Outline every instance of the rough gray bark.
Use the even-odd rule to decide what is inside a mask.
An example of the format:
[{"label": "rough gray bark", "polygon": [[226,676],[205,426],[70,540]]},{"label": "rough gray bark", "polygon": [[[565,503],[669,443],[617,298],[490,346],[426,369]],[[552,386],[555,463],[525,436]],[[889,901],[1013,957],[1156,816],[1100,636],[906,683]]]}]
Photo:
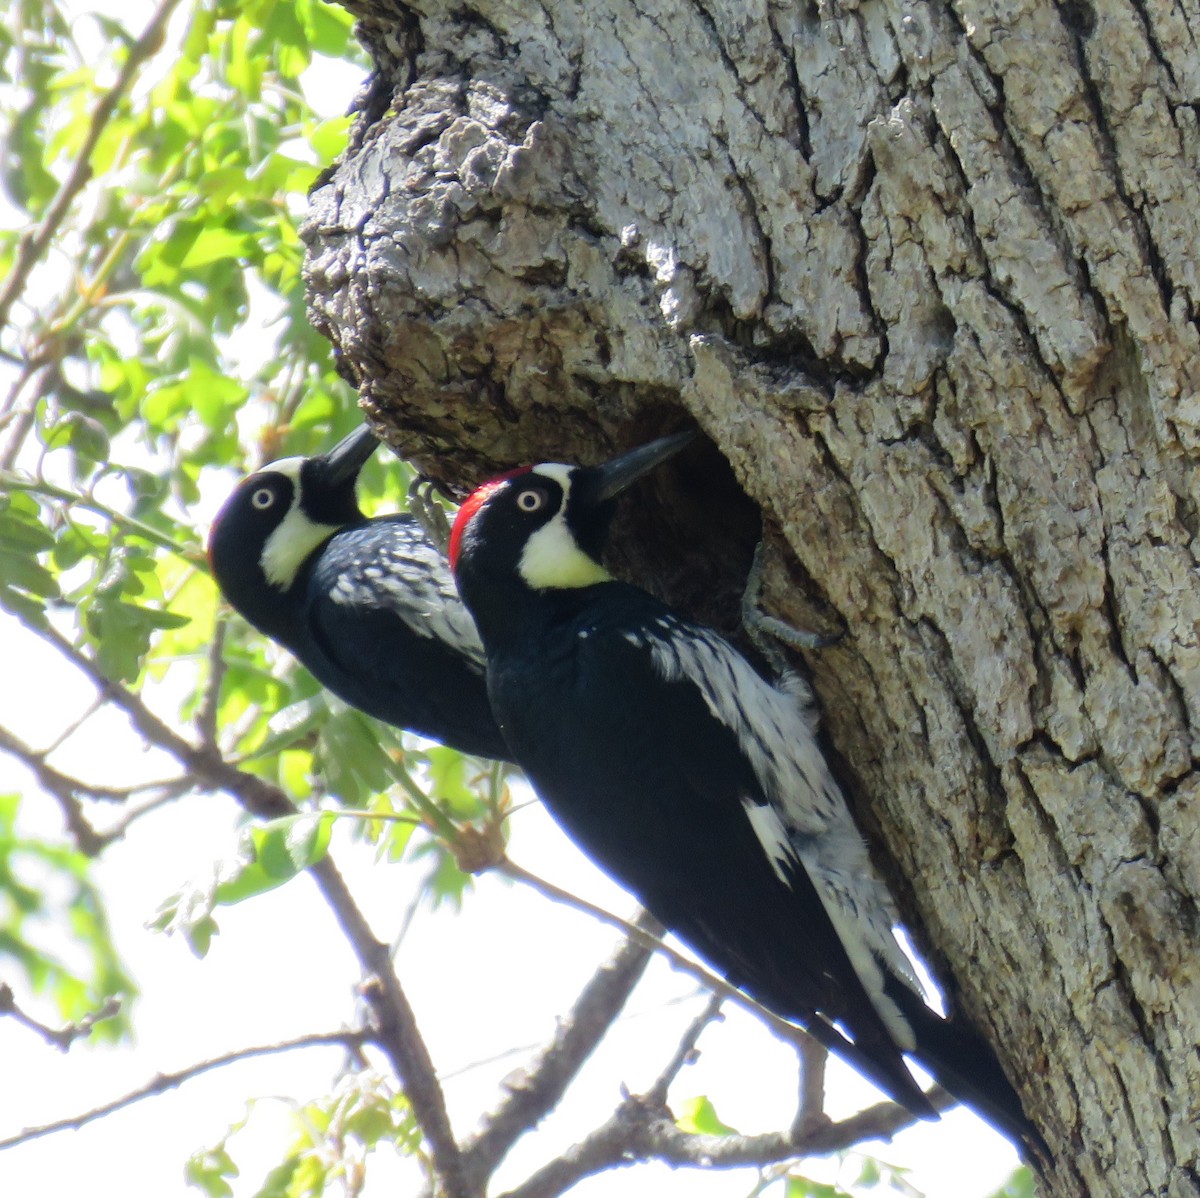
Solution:
[{"label": "rough gray bark", "polygon": [[593,459],[694,417],[714,444],[709,469],[660,479],[655,501],[626,516],[624,567],[686,607],[727,626],[761,519],[776,556],[766,595],[773,610],[799,624],[847,631],[839,645],[808,656],[814,684],[881,862],[956,1002],[988,1034],[1059,1160],[1043,1191],[1062,1196],[1200,1195],[1200,979],[1196,902],[1200,892],[1200,575],[1197,571],[1198,337],[1200,10],[1195,0],[822,0],[561,0],[555,3],[347,0],[381,69],[351,150],[315,195],[307,231],[312,311],[401,453],[459,486],[517,461]]}]

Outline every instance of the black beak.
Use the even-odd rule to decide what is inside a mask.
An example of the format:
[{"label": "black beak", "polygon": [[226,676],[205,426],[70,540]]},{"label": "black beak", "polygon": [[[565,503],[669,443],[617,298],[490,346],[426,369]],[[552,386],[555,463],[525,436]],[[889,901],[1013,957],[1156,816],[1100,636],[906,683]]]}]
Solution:
[{"label": "black beak", "polygon": [[629,451],[605,463],[588,469],[594,490],[590,496],[598,503],[614,498],[647,473],[685,447],[695,436],[694,432],[688,431],[663,437]]},{"label": "black beak", "polygon": [[380,444],[366,423],[344,438],[321,458],[324,481],[332,488],[354,482],[365,464]]}]

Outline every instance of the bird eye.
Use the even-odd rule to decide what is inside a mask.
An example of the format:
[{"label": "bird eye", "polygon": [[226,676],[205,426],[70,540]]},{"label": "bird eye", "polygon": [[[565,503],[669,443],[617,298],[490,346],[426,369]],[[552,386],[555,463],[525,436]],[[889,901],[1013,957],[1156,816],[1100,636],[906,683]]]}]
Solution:
[{"label": "bird eye", "polygon": [[265,510],[272,506],[275,500],[275,494],[269,487],[261,487],[253,492],[251,498],[251,503],[256,509]]},{"label": "bird eye", "polygon": [[516,498],[517,505],[523,512],[530,513],[535,512],[542,508],[546,501],[545,493],[536,489],[528,489],[519,493]]}]

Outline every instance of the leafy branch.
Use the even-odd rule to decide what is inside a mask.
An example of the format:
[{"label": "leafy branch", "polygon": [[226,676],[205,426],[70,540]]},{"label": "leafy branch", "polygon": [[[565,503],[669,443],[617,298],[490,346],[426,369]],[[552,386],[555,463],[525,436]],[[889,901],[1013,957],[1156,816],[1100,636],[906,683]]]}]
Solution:
[{"label": "leafy branch", "polygon": [[[74,1022],[59,1028],[52,1028],[24,1012],[17,1004],[11,987],[4,983],[0,983],[0,1017],[7,1016],[28,1029],[36,1033],[51,1046],[66,1051],[76,1040],[87,1036],[98,1023],[115,1017],[120,1012],[120,1000],[114,997],[107,1000],[95,1011]],[[6,1145],[0,1140],[0,1149]]]},{"label": "leafy branch", "polygon": [[7,324],[12,306],[22,293],[32,271],[60,230],[75,199],[92,177],[91,157],[104,130],[132,85],[141,67],[161,48],[169,20],[181,0],[162,0],[142,33],[129,47],[128,53],[115,81],[103,95],[93,111],[86,135],[67,175],[41,221],[18,245],[17,254],[7,281],[0,291],[0,329]]},{"label": "leafy branch", "polygon": [[202,551],[195,545],[183,547],[170,535],[128,514],[99,501],[95,497],[55,485],[43,479],[33,479],[10,469],[0,471],[0,491],[25,492],[37,498],[69,506],[79,507],[100,516],[113,526],[141,538],[153,546],[177,556],[189,564],[207,569],[207,563]]},{"label": "leafy branch", "polygon": [[[413,1012],[391,962],[388,946],[375,936],[331,858],[325,857],[311,864],[310,871],[366,974],[375,981],[364,990],[375,1012],[377,1041],[403,1084],[419,1126],[429,1144],[436,1171],[451,1198],[468,1197],[460,1151],[453,1135],[443,1093]],[[138,732],[157,747],[173,755],[201,788],[228,792],[250,813],[266,820],[299,813],[297,808],[280,788],[228,764],[212,747],[196,747],[175,732],[127,688],[105,676],[92,661],[52,627],[42,633],[108,700],[125,713]]]},{"label": "leafy branch", "polygon": [[[681,1130],[668,1107],[640,1095],[625,1098],[605,1123],[501,1198],[557,1198],[584,1178],[604,1170],[652,1160],[673,1166],[702,1166],[712,1168],[759,1166],[810,1156],[833,1154],[870,1139],[888,1139],[915,1121],[915,1117],[895,1103],[880,1103],[844,1120],[811,1125],[803,1129],[749,1136],[703,1134]],[[955,1103],[944,1091],[935,1091],[930,1097],[939,1111]]]}]

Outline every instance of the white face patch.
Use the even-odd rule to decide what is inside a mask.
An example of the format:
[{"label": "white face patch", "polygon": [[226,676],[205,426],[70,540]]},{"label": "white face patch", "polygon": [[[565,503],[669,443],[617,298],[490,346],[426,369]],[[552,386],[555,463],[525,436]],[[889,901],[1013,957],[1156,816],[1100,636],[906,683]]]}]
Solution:
[{"label": "white face patch", "polygon": [[292,585],[301,566],[308,556],[337,530],[337,526],[314,523],[300,508],[300,474],[303,458],[294,457],[280,460],[269,465],[261,473],[274,473],[283,475],[292,481],[292,501],[289,509],[265,542],[260,563],[268,582],[285,591]]},{"label": "white face patch", "polygon": [[537,466],[530,474],[549,478],[561,486],[563,498],[559,511],[529,538],[522,552],[518,567],[521,576],[530,587],[536,590],[579,588],[610,580],[612,576],[598,563],[579,547],[566,522],[566,509],[570,491],[572,467],[559,464]]}]

